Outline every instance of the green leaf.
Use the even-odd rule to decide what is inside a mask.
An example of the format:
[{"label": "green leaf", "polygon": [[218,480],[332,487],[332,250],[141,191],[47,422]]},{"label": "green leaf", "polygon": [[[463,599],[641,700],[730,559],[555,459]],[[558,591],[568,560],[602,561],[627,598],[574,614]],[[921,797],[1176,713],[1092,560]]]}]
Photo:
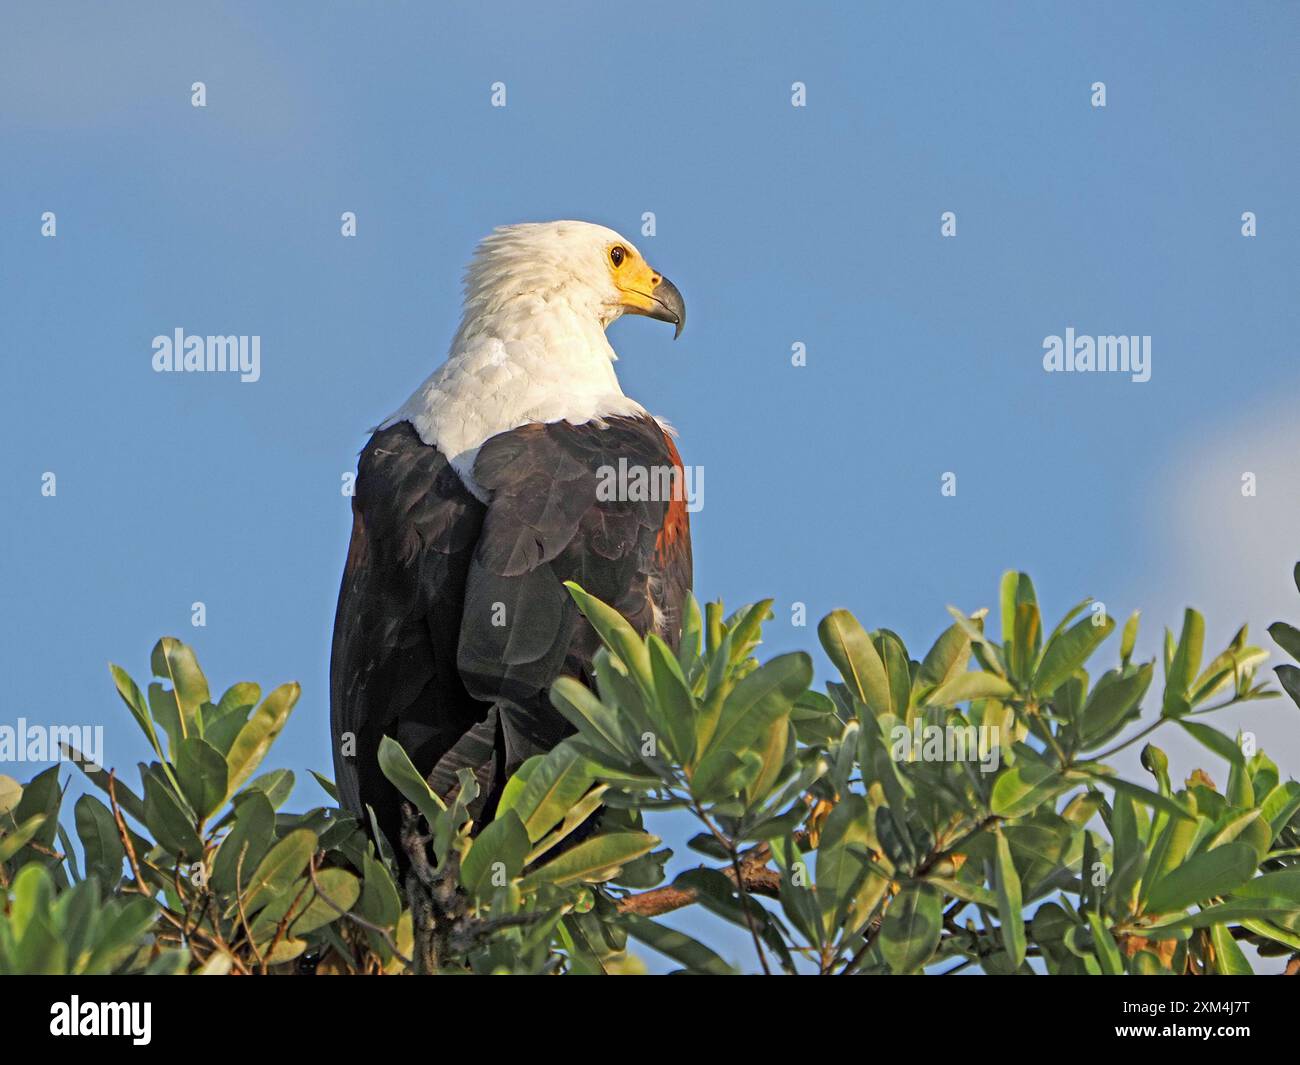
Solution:
[{"label": "green leaf", "polygon": [[[110,794],[110,774],[101,767],[90,764],[83,754],[68,744],[61,744],[61,749],[67,758],[71,759],[81,770],[88,780],[106,794]],[[144,823],[144,801],[119,779],[114,779],[112,793],[115,797],[120,810],[140,823]]]},{"label": "green leaf", "polygon": [[1257,935],[1290,948],[1293,952],[1300,951],[1300,936],[1287,931],[1276,924],[1257,918],[1244,917],[1239,918],[1241,926]]},{"label": "green leaf", "polygon": [[1017,609],[1021,606],[1037,607],[1036,593],[1031,579],[1027,574],[1016,571],[1005,571],[1000,582],[1000,611],[1001,631],[1004,647],[1008,649],[1015,645],[1016,639]]},{"label": "green leaf", "polygon": [[617,610],[584,591],[578,584],[572,581],[564,581],[565,585],[580,609],[607,647],[622,661],[645,695],[649,696],[653,692],[649,656],[645,644],[628,622]]},{"label": "green leaf", "polygon": [[1274,671],[1286,692],[1296,704],[1300,707],[1300,668],[1287,664],[1274,667]]},{"label": "green leaf", "polygon": [[955,623],[943,632],[923,660],[917,679],[922,688],[940,687],[948,681],[962,674],[970,657],[970,638]]},{"label": "green leaf", "polygon": [[1123,975],[1124,971],[1123,958],[1113,937],[1097,913],[1090,911],[1086,915],[1092,932],[1096,953],[1102,972],[1106,975]]},{"label": "green leaf", "polygon": [[223,754],[227,755],[235,738],[246,722],[250,713],[260,700],[261,694],[259,684],[248,682],[239,682],[228,689],[214,707],[210,703],[203,709],[202,716],[204,724],[203,737]]},{"label": "green leaf", "polygon": [[924,880],[946,894],[978,905],[987,909],[997,909],[1000,903],[996,894],[983,886],[959,880],[928,875]]},{"label": "green leaf", "polygon": [[516,810],[507,810],[486,826],[474,840],[468,852],[463,858],[460,871],[461,883],[472,898],[487,898],[498,887],[504,886],[521,873],[530,847],[529,835]]},{"label": "green leaf", "polygon": [[210,712],[210,720],[214,722],[223,718],[227,715],[243,710],[245,721],[248,713],[256,706],[262,696],[259,684],[252,682],[238,682],[230,686]]},{"label": "green leaf", "polygon": [[192,861],[201,857],[203,848],[195,827],[191,813],[185,808],[167,783],[160,772],[152,770],[144,776],[144,804],[145,822],[157,842],[173,855],[182,860]]},{"label": "green leaf", "polygon": [[18,870],[9,890],[12,899],[7,932],[11,932],[14,971],[28,975],[54,975],[68,972],[66,946],[53,924],[51,911],[55,888],[52,877],[44,865],[31,861]]},{"label": "green leaf", "polygon": [[402,912],[402,902],[395,883],[384,864],[367,852],[363,860],[363,886],[358,908],[361,915],[370,922],[381,927],[390,928],[397,924]]},{"label": "green leaf", "polygon": [[1069,786],[1051,767],[1040,763],[1022,762],[1013,766],[999,775],[993,786],[990,803],[991,811],[1001,817],[1012,818],[1024,816]]},{"label": "green leaf", "polygon": [[335,803],[340,803],[339,793],[334,782],[313,770],[310,770],[311,774],[320,786]]},{"label": "green leaf", "polygon": [[199,708],[210,700],[209,687],[191,648],[175,638],[165,637],[155,645],[151,655],[151,666],[154,676],[171,683],[172,688],[168,694],[174,699],[180,718],[180,736],[200,735]]},{"label": "green leaf", "polygon": [[1109,786],[1116,792],[1145,805],[1179,818],[1189,818],[1195,815],[1185,806],[1176,800],[1117,777],[1101,772],[1094,762],[1087,771],[1098,782]]},{"label": "green leaf", "polygon": [[1196,849],[1211,850],[1237,839],[1254,847],[1257,860],[1262,860],[1269,849],[1269,825],[1262,819],[1258,808],[1238,813],[1228,813],[1219,818],[1210,829],[1210,838]]},{"label": "green leaf", "polygon": [[1177,913],[1142,927],[1153,931],[1167,932],[1198,928],[1207,928],[1217,923],[1244,923],[1249,920],[1284,917],[1294,912],[1293,906],[1274,899],[1258,899],[1234,900],[1211,906],[1190,914]]},{"label": "green leaf", "polygon": [[946,609],[956,624],[972,641],[972,651],[983,670],[1005,676],[1006,672],[1002,649],[986,637],[983,630],[983,624],[986,611],[982,609],[969,617],[955,607],[949,605]]},{"label": "green leaf", "polygon": [[1012,674],[1016,678],[1027,678],[1031,673],[1042,641],[1041,616],[1037,603],[1021,603],[1016,606],[1014,639],[1009,648],[1009,656]]},{"label": "green leaf", "polygon": [[267,797],[260,792],[249,792],[236,801],[233,827],[219,846],[212,864],[210,882],[215,891],[221,894],[233,893],[236,889],[237,875],[241,868],[240,856],[242,852],[242,875],[238,878],[241,887],[248,886],[259,864],[274,841],[275,812]]},{"label": "green leaf", "polygon": [[920,881],[906,881],[886,911],[879,938],[880,949],[885,960],[896,975],[908,974],[918,971],[932,956],[942,934],[942,895],[934,886]]},{"label": "green leaf", "polygon": [[244,897],[244,910],[249,914],[279,897],[302,876],[316,849],[318,836],[306,828],[292,831],[272,847],[258,865],[250,881]]},{"label": "green leaf", "polygon": [[1183,910],[1190,905],[1234,891],[1252,877],[1257,864],[1256,852],[1248,844],[1232,842],[1210,851],[1196,854],[1153,884],[1147,898],[1147,911],[1154,913],[1167,913]]},{"label": "green leaf", "polygon": [[1110,735],[1137,707],[1149,688],[1154,672],[1153,664],[1147,663],[1125,677],[1114,671],[1105,673],[1089,694],[1081,715],[1080,734],[1086,746]]},{"label": "green leaf", "polygon": [[704,622],[698,601],[693,594],[687,593],[686,602],[683,608],[683,617],[682,632],[679,641],[678,659],[684,673],[690,672],[700,657]]},{"label": "green leaf", "polygon": [[10,861],[31,841],[43,824],[47,822],[49,815],[43,814],[35,814],[18,822],[13,829],[0,836],[0,864]]},{"label": "green leaf", "polygon": [[1041,698],[1048,697],[1084,664],[1094,651],[1114,630],[1115,622],[1107,615],[1103,624],[1097,625],[1094,617],[1090,616],[1078,622],[1072,627],[1052,640],[1045,649],[1033,679],[1032,691]]},{"label": "green leaf", "polygon": [[659,838],[648,833],[635,831],[611,833],[590,838],[564,852],[524,878],[520,886],[526,890],[548,883],[560,886],[584,882],[598,882],[610,879],[628,862],[650,851],[661,842]]},{"label": "green leaf", "polygon": [[828,614],[820,623],[818,629],[820,639],[829,657],[854,695],[874,714],[888,713],[891,705],[889,680],[883,663],[877,650],[869,636],[854,616],[848,610],[838,609]]},{"label": "green leaf", "polygon": [[[1087,597],[1077,603],[1063,615],[1047,639],[1048,643],[1060,636],[1077,617],[1086,609],[1094,604],[1092,597]],[[1094,613],[1104,613],[1104,609],[1098,605]]]},{"label": "green leaf", "polygon": [[996,845],[995,890],[997,895],[1002,941],[1013,971],[1018,970],[1025,959],[1026,946],[1020,878],[1013,862],[1007,838],[999,828],[996,834]]},{"label": "green leaf", "polygon": [[105,906],[106,924],[101,926],[91,955],[82,970],[91,974],[103,974],[111,972],[139,950],[139,941],[157,919],[157,904],[153,899],[137,897],[126,903],[115,905],[112,899]]},{"label": "green leaf", "polygon": [[356,875],[342,868],[332,867],[319,870],[315,876],[316,884],[309,888],[305,896],[305,903],[300,903],[295,907],[296,913],[289,926],[290,934],[294,937],[304,936],[340,918],[339,910],[349,911],[357,904],[361,891],[361,882]]},{"label": "green leaf", "polygon": [[1300,782],[1287,781],[1277,785],[1267,793],[1260,807],[1264,818],[1269,822],[1271,833],[1270,844],[1300,809]]},{"label": "green leaf", "polygon": [[881,629],[872,634],[872,640],[885,668],[890,693],[889,712],[901,718],[906,716],[911,703],[912,665],[903,641],[897,634],[887,629]]},{"label": "green leaf", "polygon": [[1061,817],[1075,826],[1084,827],[1098,812],[1102,806],[1104,799],[1100,792],[1093,790],[1088,790],[1075,795],[1061,812]]},{"label": "green leaf", "polygon": [[1163,712],[1165,716],[1180,716],[1188,710],[1187,698],[1190,686],[1199,671],[1204,639],[1204,619],[1195,609],[1188,608],[1185,612],[1183,629],[1167,672]]},{"label": "green leaf", "polygon": [[849,792],[834,806],[824,824],[817,850],[816,871],[816,900],[821,911],[823,926],[829,939],[835,939],[837,930],[844,921],[868,876],[868,866],[859,852],[875,843],[872,827],[872,814],[865,799],[859,795]]},{"label": "green leaf", "polygon": [[[812,677],[812,662],[805,653],[794,653],[775,657],[742,679],[725,699],[712,733],[689,774],[693,792],[701,799],[720,790],[736,772],[736,767],[744,754],[753,750],[776,722],[789,715],[794,700],[807,689]],[[762,759],[755,759],[753,777],[762,770]]]},{"label": "green leaf", "polygon": [[623,915],[621,921],[631,935],[658,952],[683,965],[689,972],[710,975],[734,975],[735,970],[719,957],[714,951],[687,935],[634,914]]},{"label": "green leaf", "polygon": [[539,759],[531,768],[523,788],[502,798],[497,817],[506,810],[514,809],[526,830],[530,841],[535,842],[545,836],[589,790],[595,781],[594,768],[572,743],[562,742],[545,755],[535,756]]},{"label": "green leaf", "polygon": [[1196,819],[1183,817],[1170,817],[1150,854],[1144,874],[1139,895],[1140,904],[1144,906],[1152,886],[1182,864],[1197,835],[1198,823]]},{"label": "green leaf", "polygon": [[617,710],[607,705],[584,684],[572,677],[562,676],[555,679],[550,690],[550,698],[553,705],[579,733],[591,742],[607,747],[615,753],[624,756],[629,754],[624,743]]},{"label": "green leaf", "polygon": [[675,657],[663,640],[652,634],[647,640],[656,700],[652,716],[664,730],[666,739],[678,764],[685,765],[691,762],[695,754],[696,720],[698,712],[694,697]]},{"label": "green leaf", "polygon": [[762,734],[748,753],[758,764],[758,772],[747,777],[744,788],[740,797],[748,810],[766,804],[793,764],[796,748],[795,733],[788,714],[781,714]]},{"label": "green leaf", "polygon": [[1188,701],[1195,706],[1222,691],[1235,692],[1240,682],[1253,674],[1254,670],[1268,658],[1268,652],[1260,648],[1245,646],[1246,627],[1242,626],[1228,648],[1215,657],[1194,682],[1189,690]]},{"label": "green leaf", "polygon": [[1005,698],[1015,693],[1014,689],[1009,682],[995,674],[981,671],[970,671],[958,674],[930,693],[925,700],[925,704],[931,706],[953,706],[965,701],[988,698]]},{"label": "green leaf", "polygon": [[425,779],[413,765],[401,745],[390,737],[384,736],[381,740],[376,758],[384,775],[398,790],[425,818],[431,828],[436,825],[439,814],[446,810],[446,805],[431,789]]},{"label": "green leaf", "polygon": [[1216,971],[1221,975],[1254,975],[1251,967],[1244,954],[1234,940],[1228,925],[1224,924],[1216,924],[1210,928],[1210,937],[1214,952],[1214,962]]},{"label": "green leaf", "polygon": [[1127,621],[1122,632],[1120,652],[1121,656],[1121,665],[1126,666],[1131,659],[1136,643],[1139,628],[1140,612],[1135,610]]},{"label": "green leaf", "polygon": [[39,863],[29,863],[18,871],[10,887],[11,900],[9,914],[9,927],[16,940],[23,940],[32,922],[48,917],[53,902],[55,885],[47,869]]},{"label": "green leaf", "polygon": [[770,608],[773,600],[767,599],[740,610],[729,620],[731,643],[729,658],[730,664],[736,665],[745,660],[760,641],[762,623],[772,616]]},{"label": "green leaf", "polygon": [[1285,622],[1279,621],[1269,626],[1267,631],[1276,643],[1295,659],[1300,660],[1300,630]]},{"label": "green leaf", "polygon": [[[101,927],[106,905],[100,896],[98,877],[92,877],[62,892],[53,910],[52,916],[67,947],[72,971],[81,972]],[[72,841],[62,832],[61,837],[69,853],[73,850]],[[107,905],[112,906],[116,900],[110,897]],[[114,877],[112,882],[115,886],[118,877]]]},{"label": "green leaf", "polygon": [[301,691],[299,684],[293,682],[278,687],[269,694],[237,734],[226,757],[228,772],[228,795],[233,794],[254,771],[284,727]]},{"label": "green leaf", "polygon": [[[803,936],[805,941],[815,946],[822,946],[825,941],[822,919],[806,860],[796,847],[791,836],[773,838],[771,842],[773,858],[781,872],[779,898],[784,914],[794,928]],[[728,881],[729,892],[732,884]]]},{"label": "green leaf", "polygon": [[1209,726],[1180,718],[1179,725],[1204,746],[1233,765],[1244,766],[1245,758],[1238,744],[1229,737]]},{"label": "green leaf", "polygon": [[447,809],[432,826],[433,832],[432,847],[437,864],[441,867],[447,860],[461,835],[467,832],[471,821],[469,808],[479,794],[479,784],[472,770],[467,767],[457,769],[458,788]]},{"label": "green leaf", "polygon": [[1300,866],[1267,872],[1244,883],[1233,890],[1233,895],[1240,898],[1275,899],[1284,899],[1300,908]]},{"label": "green leaf", "polygon": [[228,769],[226,760],[220,752],[198,736],[188,736],[180,741],[176,748],[175,770],[178,782],[187,800],[203,821],[224,804],[227,794]]},{"label": "green leaf", "polygon": [[1277,766],[1264,752],[1260,751],[1252,755],[1247,765],[1251,778],[1253,789],[1256,795],[1266,797],[1277,785],[1280,778]]},{"label": "green leaf", "polygon": [[525,860],[525,866],[531,864],[574,832],[592,816],[601,806],[609,785],[601,784],[591,789],[566,813],[562,822],[534,845],[530,849]]},{"label": "green leaf", "polygon": [[118,694],[149,741],[151,746],[160,759],[165,759],[165,755],[158,738],[149,707],[139,688],[129,674],[119,666],[110,663],[110,670]]},{"label": "green leaf", "polygon": [[705,645],[706,653],[712,656],[721,649],[722,642],[725,638],[723,628],[723,605],[721,601],[714,601],[706,604],[705,613]]},{"label": "green leaf", "polygon": [[1255,806],[1255,801],[1253,785],[1243,759],[1230,763],[1229,778],[1225,796],[1231,805],[1244,808]]},{"label": "green leaf", "polygon": [[45,819],[40,825],[31,841],[48,847],[52,846],[57,834],[59,814],[63,791],[59,778],[60,766],[56,764],[38,774],[25,785],[20,799],[8,816],[20,825],[37,813],[45,814]]},{"label": "green leaf", "polygon": [[109,808],[94,796],[87,794],[78,799],[74,809],[76,829],[84,850],[87,876],[94,873],[101,877],[106,885],[111,888],[121,877],[125,850],[120,838],[115,820]]},{"label": "green leaf", "polygon": [[0,775],[0,816],[15,808],[21,799],[23,791],[22,786],[14,779],[8,776]]},{"label": "green leaf", "polygon": [[287,799],[292,791],[295,777],[291,770],[280,768],[260,775],[247,783],[244,791],[261,791],[268,799],[277,810]]}]

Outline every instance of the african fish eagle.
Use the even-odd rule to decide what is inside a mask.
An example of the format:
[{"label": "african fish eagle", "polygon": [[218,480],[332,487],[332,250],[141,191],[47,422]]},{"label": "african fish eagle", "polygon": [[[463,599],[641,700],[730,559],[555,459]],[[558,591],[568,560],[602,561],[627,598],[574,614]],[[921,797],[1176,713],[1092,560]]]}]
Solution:
[{"label": "african fish eagle", "polygon": [[[475,819],[490,819],[505,780],[524,760],[555,745],[571,729],[550,703],[547,690],[560,674],[591,683],[598,639],[563,584],[569,579],[616,608],[642,635],[653,631],[676,647],[693,571],[680,456],[668,428],[621,390],[605,329],[626,311],[673,323],[679,335],[686,318],[681,294],[624,236],[585,222],[563,221],[501,227],[481,242],[466,274],[463,318],[447,359],[373,435],[360,456],[352,506],[353,528],[336,614],[331,663],[331,713],[336,779],[342,804],[368,824],[370,807],[380,830],[398,852],[401,797],[379,769],[376,752],[384,735],[397,739],[440,797],[456,790],[458,769],[470,767],[481,784]],[[660,493],[600,491],[607,470],[668,471],[678,488],[666,499],[616,498]]]}]

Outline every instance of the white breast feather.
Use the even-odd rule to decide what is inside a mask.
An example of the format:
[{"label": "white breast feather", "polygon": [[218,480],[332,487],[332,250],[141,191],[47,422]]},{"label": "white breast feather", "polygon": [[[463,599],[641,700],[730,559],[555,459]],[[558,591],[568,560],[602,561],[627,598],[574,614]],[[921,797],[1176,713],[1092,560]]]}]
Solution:
[{"label": "white breast feather", "polygon": [[576,425],[604,417],[648,414],[643,407],[623,393],[612,365],[617,358],[605,335],[605,327],[623,312],[605,287],[604,246],[610,240],[623,240],[616,232],[586,223],[566,222],[503,227],[483,242],[466,275],[465,315],[446,360],[380,428],[408,419],[422,440],[445,454],[469,489],[483,501],[487,495],[471,478],[478,448],[491,437],[529,423],[566,421]]},{"label": "white breast feather", "polygon": [[612,364],[614,356],[601,328],[579,330],[561,320],[568,316],[551,314],[530,319],[531,334],[508,340],[492,334],[478,334],[450,356],[380,428],[408,419],[424,442],[438,448],[449,460],[469,489],[482,500],[487,496],[472,479],[473,464],[480,446],[491,437],[529,423],[567,421],[576,425],[603,417],[646,414],[645,408],[622,392]]}]

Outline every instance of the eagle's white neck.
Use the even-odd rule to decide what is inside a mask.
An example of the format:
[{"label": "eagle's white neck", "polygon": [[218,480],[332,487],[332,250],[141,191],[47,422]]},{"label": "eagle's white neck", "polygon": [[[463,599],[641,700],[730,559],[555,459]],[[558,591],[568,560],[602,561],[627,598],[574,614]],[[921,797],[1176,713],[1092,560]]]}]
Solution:
[{"label": "eagle's white neck", "polygon": [[646,414],[644,408],[623,394],[614,370],[615,354],[603,330],[619,313],[602,307],[585,286],[572,285],[540,292],[467,294],[464,318],[446,360],[381,427],[409,420],[425,443],[437,447],[449,460],[469,489],[482,500],[487,497],[471,477],[478,449],[488,438],[529,423],[565,421],[578,425],[605,416]]}]

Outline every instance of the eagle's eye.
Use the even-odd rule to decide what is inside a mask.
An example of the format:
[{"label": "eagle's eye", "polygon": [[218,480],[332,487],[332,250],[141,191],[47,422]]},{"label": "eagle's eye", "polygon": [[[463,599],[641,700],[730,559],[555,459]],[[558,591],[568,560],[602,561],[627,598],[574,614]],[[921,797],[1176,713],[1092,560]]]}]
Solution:
[{"label": "eagle's eye", "polygon": [[610,252],[610,259],[615,267],[621,266],[627,254],[626,250],[621,246],[615,245]]}]

